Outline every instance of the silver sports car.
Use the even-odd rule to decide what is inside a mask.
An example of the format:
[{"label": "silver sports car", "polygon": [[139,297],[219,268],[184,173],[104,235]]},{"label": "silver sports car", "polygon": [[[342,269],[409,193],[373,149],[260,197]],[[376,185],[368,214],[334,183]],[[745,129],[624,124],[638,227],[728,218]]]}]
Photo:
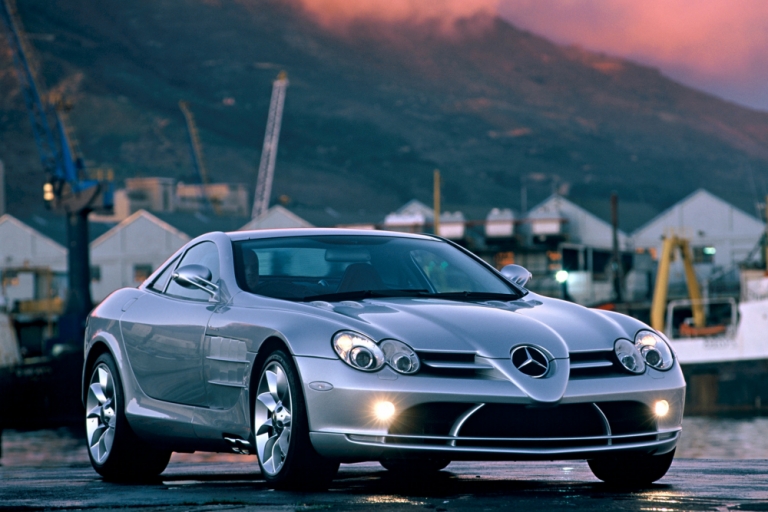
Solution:
[{"label": "silver sports car", "polygon": [[586,459],[596,477],[609,483],[643,485],[663,478],[672,461],[681,430],[685,384],[679,365],[664,336],[633,318],[541,296],[524,289],[531,274],[514,264],[499,271],[460,246],[434,236],[375,231],[308,229],[206,234],[188,243],[138,287],[115,291],[90,314],[86,330],[83,387],[89,454],[94,469],[106,479],[123,480],[156,477],[166,468],[171,452],[212,451],[256,454],[263,477],[275,488],[327,487],[342,462],[378,461],[390,471],[423,473],[442,469],[454,460]]}]

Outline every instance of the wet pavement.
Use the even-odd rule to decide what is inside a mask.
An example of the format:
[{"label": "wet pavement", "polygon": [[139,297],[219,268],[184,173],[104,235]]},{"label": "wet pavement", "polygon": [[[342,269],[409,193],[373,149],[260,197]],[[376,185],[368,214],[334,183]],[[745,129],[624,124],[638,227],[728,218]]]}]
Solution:
[{"label": "wet pavement", "polygon": [[344,465],[327,493],[300,493],[269,490],[251,462],[172,462],[157,483],[122,485],[105,483],[85,464],[41,468],[6,466],[0,469],[0,509],[30,510],[127,508],[133,510],[340,510],[344,511],[459,510],[639,510],[673,511],[682,510],[768,510],[768,461],[735,462],[718,460],[678,459],[661,482],[642,490],[614,490],[596,481],[584,462],[454,463],[445,470],[430,477],[396,479],[375,463]]},{"label": "wet pavement", "polygon": [[327,493],[282,492],[269,490],[259,473],[255,457],[230,454],[174,454],[170,464],[157,482],[148,484],[112,484],[102,481],[89,465],[83,441],[78,430],[6,431],[3,436],[3,455],[0,461],[0,510],[97,510],[120,508],[135,510],[282,510],[289,511],[332,510],[352,511],[449,510],[638,510],[649,511],[708,510],[768,510],[768,435],[768,420],[713,420],[688,418],[676,459],[666,477],[648,488],[636,490],[612,489],[595,479],[584,461],[548,462],[453,462],[447,469],[431,476],[397,478],[375,463],[343,465]]}]

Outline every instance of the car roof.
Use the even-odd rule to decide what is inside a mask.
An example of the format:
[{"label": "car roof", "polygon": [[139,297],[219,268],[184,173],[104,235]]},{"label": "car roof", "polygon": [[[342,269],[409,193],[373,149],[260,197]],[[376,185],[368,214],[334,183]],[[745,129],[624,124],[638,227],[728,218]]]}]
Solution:
[{"label": "car roof", "polygon": [[435,241],[437,238],[427,234],[417,234],[378,230],[352,229],[338,228],[292,228],[288,229],[269,229],[259,230],[230,232],[226,233],[232,241],[240,241],[254,239],[263,239],[288,237],[344,235],[345,236],[371,236],[375,237],[382,236],[396,237],[429,240]]}]

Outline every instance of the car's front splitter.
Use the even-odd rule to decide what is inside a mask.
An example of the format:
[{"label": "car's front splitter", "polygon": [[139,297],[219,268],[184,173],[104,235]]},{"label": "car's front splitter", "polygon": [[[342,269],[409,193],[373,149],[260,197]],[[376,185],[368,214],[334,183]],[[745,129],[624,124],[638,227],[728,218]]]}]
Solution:
[{"label": "car's front splitter", "polygon": [[[338,434],[322,432],[312,432],[310,436],[314,447],[321,455],[349,462],[390,458],[414,458],[423,456],[446,458],[450,460],[545,460],[590,459],[602,456],[621,454],[664,454],[674,449],[680,437],[681,428],[656,433],[616,438],[606,437],[589,441],[582,439],[566,441],[537,439],[535,444],[539,446],[522,447],[520,439],[496,439],[492,442],[510,446],[488,446],[488,439],[442,438],[412,436],[409,440],[399,436],[366,436],[354,434]],[[559,442],[571,445],[558,448],[547,446],[548,441],[552,444]],[[451,443],[463,443],[458,447]],[[534,440],[527,439],[528,444]]]}]

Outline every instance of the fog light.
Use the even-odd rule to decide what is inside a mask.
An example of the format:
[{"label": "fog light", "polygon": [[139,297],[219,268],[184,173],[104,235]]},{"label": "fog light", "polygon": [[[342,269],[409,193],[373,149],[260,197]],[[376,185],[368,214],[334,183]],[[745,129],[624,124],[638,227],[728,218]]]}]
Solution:
[{"label": "fog light", "polygon": [[374,408],[374,412],[378,420],[384,421],[390,419],[394,415],[395,411],[395,406],[390,402],[387,401],[377,402]]},{"label": "fog light", "polygon": [[656,416],[662,417],[666,415],[669,411],[669,403],[665,400],[661,400],[656,402],[654,409]]}]

